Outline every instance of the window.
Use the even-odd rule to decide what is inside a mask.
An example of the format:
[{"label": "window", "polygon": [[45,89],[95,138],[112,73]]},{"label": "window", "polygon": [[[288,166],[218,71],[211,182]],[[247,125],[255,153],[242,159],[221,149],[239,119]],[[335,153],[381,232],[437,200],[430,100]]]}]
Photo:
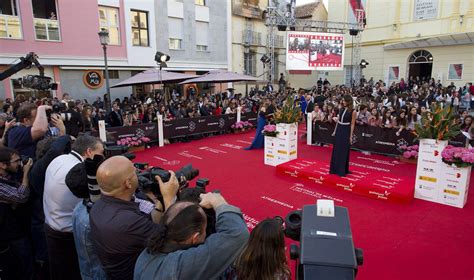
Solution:
[{"label": "window", "polygon": [[0,1],[0,38],[22,39],[21,29],[20,18],[18,17],[16,0],[12,0],[10,1]]},{"label": "window", "polygon": [[206,22],[197,21],[196,24],[196,42],[197,48],[195,48],[199,51],[207,51],[208,42],[209,24],[210,23]]},{"label": "window", "polygon": [[131,16],[132,24],[131,22],[132,30],[132,42],[133,46],[149,46],[148,29],[148,13],[143,11],[138,11],[132,10],[131,12]]},{"label": "window", "polygon": [[205,6],[205,0],[195,0],[195,5],[198,5]]},{"label": "window", "polygon": [[168,21],[169,41],[169,49],[179,50],[183,48],[182,44],[183,34],[183,19],[179,18],[168,17]]},{"label": "window", "polygon": [[99,30],[106,29],[109,33],[109,45],[120,45],[120,40],[119,17],[119,11],[117,8],[113,8],[109,7],[99,6],[99,16],[100,26]]},{"label": "window", "polygon": [[[119,71],[117,70],[108,70],[109,75],[109,79],[119,79]],[[105,72],[104,70],[103,75],[105,78]]]},{"label": "window", "polygon": [[208,46],[206,45],[196,45],[196,50],[199,51],[206,52],[208,50]]},{"label": "window", "polygon": [[169,38],[169,49],[176,50],[181,50],[182,48],[182,41],[181,39]]},{"label": "window", "polygon": [[58,16],[55,0],[32,0],[34,23],[35,31],[37,40],[60,41],[60,34]]},{"label": "window", "polygon": [[244,53],[244,71],[246,75],[256,76],[256,53],[251,51],[247,53]]}]

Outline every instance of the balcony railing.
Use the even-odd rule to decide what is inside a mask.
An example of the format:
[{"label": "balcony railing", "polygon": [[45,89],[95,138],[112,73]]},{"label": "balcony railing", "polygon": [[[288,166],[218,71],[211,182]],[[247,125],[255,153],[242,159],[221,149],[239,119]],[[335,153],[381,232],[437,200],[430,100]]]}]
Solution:
[{"label": "balcony railing", "polygon": [[18,16],[4,15],[0,15],[0,38],[21,39],[22,37],[20,21],[20,19]]},{"label": "balcony railing", "polygon": [[35,18],[34,21],[35,30],[36,34],[36,39],[39,40],[56,41],[60,41],[59,21],[57,20],[45,19]]},{"label": "balcony railing", "polygon": [[245,45],[261,46],[262,44],[262,35],[260,32],[256,32],[248,30],[244,30],[242,33],[242,43]]}]

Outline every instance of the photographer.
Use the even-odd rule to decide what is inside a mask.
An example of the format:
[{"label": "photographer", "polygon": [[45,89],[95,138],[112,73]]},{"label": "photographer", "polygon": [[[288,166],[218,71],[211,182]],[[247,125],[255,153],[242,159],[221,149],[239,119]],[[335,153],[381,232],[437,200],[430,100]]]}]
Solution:
[{"label": "photographer", "polygon": [[45,228],[49,257],[51,279],[80,279],[80,275],[77,257],[72,230],[72,217],[74,208],[81,200],[72,193],[66,185],[65,179],[70,170],[77,164],[84,161],[85,158],[92,158],[96,155],[103,155],[104,150],[102,142],[97,138],[86,135],[77,138],[73,144],[71,153],[56,157],[48,166],[46,170],[45,177],[43,202],[45,217]]},{"label": "photographer", "polygon": [[30,194],[28,174],[33,162],[30,158],[22,168],[23,174],[20,184],[15,180],[21,168],[21,158],[18,152],[12,149],[4,147],[0,147],[0,279],[26,279],[32,275],[32,262],[29,242],[28,238],[29,234],[28,229],[28,217],[24,215],[27,209],[21,206],[26,203]]},{"label": "photographer", "polygon": [[[215,279],[221,276],[241,252],[247,241],[249,234],[240,210],[234,206],[228,205],[224,198],[219,194],[213,193],[201,194],[201,201],[199,205],[189,202],[178,202],[172,205],[165,213],[161,221],[161,230],[153,235],[148,246],[138,259],[135,269],[134,279],[138,280],[143,279]],[[202,208],[213,208],[216,213],[216,232],[206,239],[206,230],[207,218]]]},{"label": "photographer", "polygon": [[154,178],[159,182],[160,191],[163,197],[164,207],[159,200],[156,200],[155,209],[152,213],[153,218],[141,212],[138,205],[133,200],[133,196],[138,187],[138,178],[133,163],[124,156],[114,156],[103,162],[97,170],[96,178],[101,190],[101,198],[95,203],[90,212],[90,221],[91,237],[101,264],[109,279],[132,279],[136,260],[145,247],[149,237],[162,230],[162,226],[153,222],[161,217],[161,212],[169,208],[175,199],[179,184],[173,172],[171,178],[167,183],[163,183],[159,177]]},{"label": "photographer", "polygon": [[83,131],[84,126],[83,121],[81,114],[77,111],[76,103],[73,101],[69,101],[68,104],[68,109],[61,113],[66,129],[66,134],[70,135],[77,138],[79,134],[79,132]]},{"label": "photographer", "polygon": [[40,140],[45,135],[48,130],[48,120],[46,111],[52,107],[44,105],[37,107],[33,104],[29,103],[24,103],[19,108],[16,115],[19,124],[8,131],[8,136],[6,136],[7,143],[6,144],[9,148],[16,149],[21,155],[25,155],[31,158],[35,158],[36,142]]}]

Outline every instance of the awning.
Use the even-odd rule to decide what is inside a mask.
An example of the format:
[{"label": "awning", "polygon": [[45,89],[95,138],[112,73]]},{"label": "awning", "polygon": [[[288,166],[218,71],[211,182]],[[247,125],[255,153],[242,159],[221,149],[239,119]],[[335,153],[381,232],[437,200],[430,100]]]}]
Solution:
[{"label": "awning", "polygon": [[438,36],[426,38],[413,40],[383,46],[385,50],[403,49],[412,48],[424,48],[431,47],[448,46],[470,44],[474,44],[474,32],[467,32],[463,33],[457,33],[455,34]]},{"label": "awning", "polygon": [[164,71],[165,70],[150,69],[143,72],[137,74],[115,85],[111,86],[111,88],[123,87],[136,85],[153,84],[157,84],[164,83],[162,84],[173,83],[177,83],[189,79],[195,78],[200,76],[179,73]]}]

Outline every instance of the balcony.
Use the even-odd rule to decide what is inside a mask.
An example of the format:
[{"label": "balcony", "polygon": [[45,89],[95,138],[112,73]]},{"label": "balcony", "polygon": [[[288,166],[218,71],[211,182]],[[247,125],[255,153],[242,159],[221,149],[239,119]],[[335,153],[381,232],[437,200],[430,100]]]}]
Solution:
[{"label": "balcony", "polygon": [[22,39],[21,27],[20,23],[20,19],[18,16],[4,15],[0,15],[0,38],[17,39]]},{"label": "balcony", "polygon": [[242,42],[244,45],[257,46],[262,46],[262,35],[260,32],[256,32],[248,30],[244,30],[246,31],[242,31]]},{"label": "balcony", "polygon": [[36,36],[37,41],[38,40],[53,41],[60,41],[59,23],[58,20],[46,19],[35,18],[34,20],[34,24]]}]

